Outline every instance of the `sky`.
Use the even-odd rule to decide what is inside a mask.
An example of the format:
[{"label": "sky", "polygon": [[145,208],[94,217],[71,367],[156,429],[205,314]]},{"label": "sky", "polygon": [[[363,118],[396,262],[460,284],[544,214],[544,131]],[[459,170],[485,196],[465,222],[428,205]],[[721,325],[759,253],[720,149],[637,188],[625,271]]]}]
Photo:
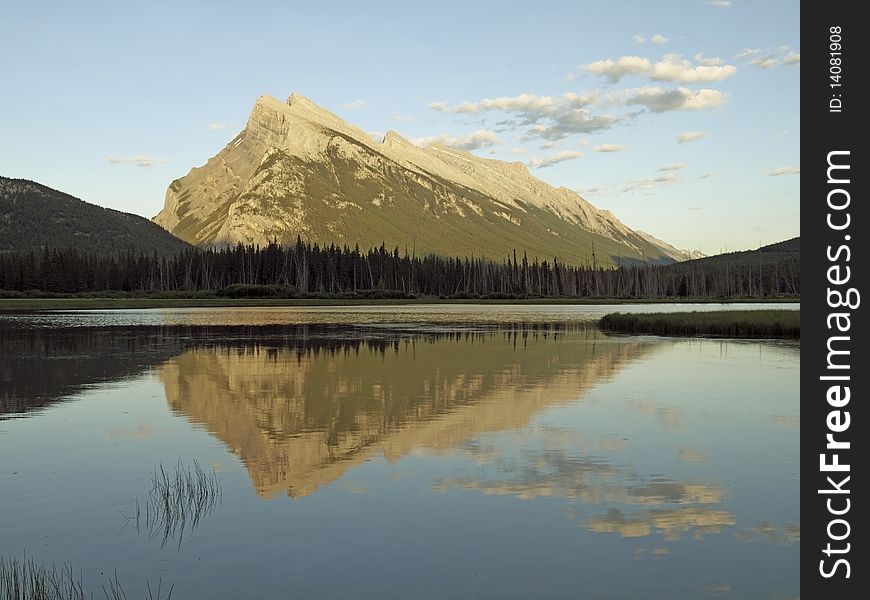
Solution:
[{"label": "sky", "polygon": [[0,22],[0,175],[35,180],[96,204],[151,217],[161,210],[167,185],[214,155],[243,128],[256,97],[267,94],[283,99],[295,91],[378,137],[390,129],[420,144],[440,142],[486,157],[525,162],[537,178],[575,190],[599,208],[610,210],[627,225],[650,233],[678,247],[712,253],[753,248],[799,235],[799,92],[800,70],[799,4],[797,0],[726,0],[474,2],[221,2],[52,2],[35,0],[5,4]]}]

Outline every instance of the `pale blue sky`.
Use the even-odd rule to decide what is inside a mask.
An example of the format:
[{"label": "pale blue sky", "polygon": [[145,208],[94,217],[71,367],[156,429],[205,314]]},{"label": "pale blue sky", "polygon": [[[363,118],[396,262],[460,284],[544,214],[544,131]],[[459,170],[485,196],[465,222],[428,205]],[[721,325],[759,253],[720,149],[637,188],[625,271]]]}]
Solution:
[{"label": "pale blue sky", "polygon": [[[270,2],[32,2],[5,4],[0,22],[1,175],[33,179],[95,203],[151,217],[161,209],[167,184],[219,151],[243,126],[256,96],[300,93],[370,132],[394,130],[411,139],[434,138],[471,149],[479,155],[527,162],[535,175],[552,184],[576,189],[595,205],[612,211],[629,226],[643,229],[680,247],[714,252],[755,247],[799,234],[799,1],[786,0],[704,0],[575,2]],[[704,137],[678,143],[678,136],[692,132]]]}]

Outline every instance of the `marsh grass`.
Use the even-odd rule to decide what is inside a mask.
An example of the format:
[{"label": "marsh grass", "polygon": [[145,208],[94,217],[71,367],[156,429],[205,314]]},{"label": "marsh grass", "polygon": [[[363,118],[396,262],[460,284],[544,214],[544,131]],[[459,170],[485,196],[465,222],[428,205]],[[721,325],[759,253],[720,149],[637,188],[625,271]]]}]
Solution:
[{"label": "marsh grass", "polygon": [[631,313],[614,313],[604,316],[599,323],[599,327],[606,332],[671,336],[700,336],[746,338],[781,338],[800,339],[800,312],[789,310],[749,310],[747,311],[725,311],[635,314]]},{"label": "marsh grass", "polygon": [[[113,578],[109,580],[109,587],[103,586],[103,590],[106,600],[127,600],[127,596],[122,587],[115,572]],[[156,589],[153,589],[146,579],[147,596],[146,600],[171,600],[172,593],[174,589],[174,583],[170,585],[169,589],[165,598],[162,595],[162,579],[158,581]]]},{"label": "marsh grass", "polygon": [[[53,565],[51,567],[38,563],[26,555],[23,560],[0,558],[0,600],[93,600],[94,595],[85,593],[81,575],[76,575],[70,563],[66,563],[59,569]],[[108,580],[108,587],[104,585],[102,590],[106,600],[128,600],[116,572],[113,578]],[[145,600],[171,600],[174,584],[170,585],[164,598],[162,578],[154,589],[146,579],[147,596]]]},{"label": "marsh grass", "polygon": [[151,477],[151,487],[143,506],[137,498],[135,514],[137,531],[146,531],[150,540],[161,539],[161,546],[165,546],[171,539],[177,538],[180,547],[185,533],[195,530],[202,518],[210,514],[222,500],[222,491],[220,482],[214,469],[206,471],[194,459],[192,468],[185,466],[179,461],[173,470],[167,470],[162,464],[155,468]]},{"label": "marsh grass", "polygon": [[59,570],[54,566],[48,567],[36,562],[31,558],[25,556],[23,560],[0,558],[0,600],[86,600],[90,598],[84,592],[80,575],[76,576],[70,563],[65,563]]}]

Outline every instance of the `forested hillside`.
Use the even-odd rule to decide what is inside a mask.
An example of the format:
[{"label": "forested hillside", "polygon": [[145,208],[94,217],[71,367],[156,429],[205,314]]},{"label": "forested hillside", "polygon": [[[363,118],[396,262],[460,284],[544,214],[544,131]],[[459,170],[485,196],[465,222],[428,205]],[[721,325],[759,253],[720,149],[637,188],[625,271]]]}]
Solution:
[{"label": "forested hillside", "polygon": [[0,177],[0,253],[37,251],[46,246],[50,248],[73,248],[83,253],[111,254],[132,249],[136,252],[170,254],[189,247],[189,245],[143,217],[97,206],[32,181]]},{"label": "forested hillside", "polygon": [[781,282],[783,293],[796,295],[800,295],[800,237],[796,238],[765,246],[753,251],[739,251],[678,263],[668,266],[669,271],[680,277],[680,295],[691,296],[706,296],[710,281],[731,282],[724,292],[727,296],[755,296],[759,290],[766,290],[771,276]]}]

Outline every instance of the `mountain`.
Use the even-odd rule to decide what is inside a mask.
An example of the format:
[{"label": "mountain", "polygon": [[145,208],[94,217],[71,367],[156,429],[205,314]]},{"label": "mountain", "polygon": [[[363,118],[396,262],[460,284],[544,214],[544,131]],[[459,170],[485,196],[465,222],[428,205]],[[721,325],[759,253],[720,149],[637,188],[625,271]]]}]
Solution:
[{"label": "mountain", "polygon": [[190,246],[143,217],[90,204],[67,194],[28,180],[0,177],[0,252],[20,251],[24,252],[41,250],[45,245],[52,248],[75,248],[83,252],[112,253],[134,250],[148,253],[169,254]]},{"label": "mountain", "polygon": [[646,232],[641,230],[636,230],[636,233],[641,237],[661,250],[666,256],[678,262],[702,258],[708,256],[699,250],[691,250],[679,249],[668,243],[662,240],[657,238]]},{"label": "mountain", "polygon": [[522,163],[484,159],[443,145],[420,148],[391,131],[380,142],[302,96],[294,94],[284,103],[266,95],[257,99],[244,130],[208,162],[169,184],[164,207],[153,221],[187,242],[200,245],[265,244],[271,240],[292,244],[298,237],[321,244],[358,245],[363,249],[382,245],[408,253],[456,256],[484,256],[501,261],[515,251],[544,259],[558,258],[567,263],[610,265],[634,261],[672,262],[668,255],[617,220],[609,211],[599,210],[570,189],[553,187],[532,176]]}]

